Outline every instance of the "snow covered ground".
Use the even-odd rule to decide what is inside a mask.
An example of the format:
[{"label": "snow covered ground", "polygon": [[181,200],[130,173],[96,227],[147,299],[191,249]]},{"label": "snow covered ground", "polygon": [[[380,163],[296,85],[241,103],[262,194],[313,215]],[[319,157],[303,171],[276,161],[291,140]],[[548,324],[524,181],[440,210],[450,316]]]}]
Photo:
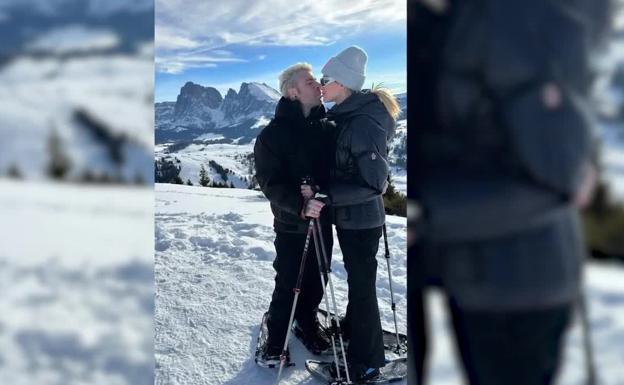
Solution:
[{"label": "snow covered ground", "polygon": [[[276,371],[256,367],[253,358],[261,315],[267,310],[273,286],[274,272],[272,265],[274,256],[272,218],[268,202],[260,192],[240,189],[219,189],[163,184],[156,184],[156,250],[155,263],[156,289],[155,341],[156,359],[156,381],[157,385],[188,384],[229,384],[274,384]],[[406,332],[406,315],[405,218],[388,217],[388,232],[400,331]],[[304,366],[305,359],[312,357],[299,342],[294,339],[291,343],[291,356],[296,365],[286,371],[283,384],[322,384],[310,377]],[[389,288],[384,258],[380,248],[379,256],[378,295],[383,327],[393,328]],[[346,275],[337,241],[333,253],[334,282],[339,306],[344,311],[346,304]]]},{"label": "snow covered ground", "polygon": [[[155,271],[157,291],[155,325],[156,385],[187,384],[273,384],[276,371],[258,368],[252,359],[261,316],[268,306],[274,274],[271,264],[274,257],[272,219],[268,203],[260,192],[238,189],[217,189],[159,184],[156,188],[156,248]],[[587,271],[588,294],[591,328],[601,385],[624,385],[624,270],[622,266],[591,263]],[[433,347],[431,365],[432,385],[455,385],[462,384],[441,295],[433,292],[429,299],[432,317]],[[389,216],[389,233],[400,330],[406,330],[405,219]],[[568,336],[560,385],[583,385],[584,366],[580,328],[577,321]],[[287,370],[283,384],[321,384],[308,375],[302,363],[310,356],[298,341],[292,340],[291,353],[296,366]],[[378,276],[378,293],[383,325],[388,329],[392,327],[388,284],[384,261],[380,250]],[[346,276],[339,248],[335,242],[333,265],[339,305],[343,310],[346,303]]]},{"label": "snow covered ground", "polygon": [[149,385],[153,383],[153,322],[154,302],[153,261],[153,190],[145,188],[93,187],[15,182],[0,179],[0,306],[0,384],[23,385],[84,385]]}]

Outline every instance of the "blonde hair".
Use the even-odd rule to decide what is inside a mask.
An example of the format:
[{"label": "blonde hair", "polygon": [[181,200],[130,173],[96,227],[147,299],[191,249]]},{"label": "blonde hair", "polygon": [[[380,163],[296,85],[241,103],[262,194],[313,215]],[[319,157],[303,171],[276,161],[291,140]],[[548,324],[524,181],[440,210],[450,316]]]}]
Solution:
[{"label": "blonde hair", "polygon": [[398,118],[401,113],[401,109],[399,104],[396,98],[393,94],[389,89],[385,88],[380,84],[373,84],[371,88],[371,92],[377,95],[380,100],[384,105],[391,117],[395,120]]},{"label": "blonde hair", "polygon": [[278,77],[279,81],[279,86],[280,92],[284,97],[288,97],[288,89],[293,87],[294,89],[298,74],[303,71],[312,72],[312,67],[309,63],[301,62],[293,65],[285,69]]}]

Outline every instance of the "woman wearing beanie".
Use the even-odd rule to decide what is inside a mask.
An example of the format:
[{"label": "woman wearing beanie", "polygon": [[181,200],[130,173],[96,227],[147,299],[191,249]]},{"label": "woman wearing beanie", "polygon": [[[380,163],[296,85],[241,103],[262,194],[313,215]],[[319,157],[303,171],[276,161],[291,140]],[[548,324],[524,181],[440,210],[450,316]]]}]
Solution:
[{"label": "woman wearing beanie", "polygon": [[330,59],[322,70],[323,77],[321,81],[324,102],[336,102],[328,112],[327,119],[336,122],[335,157],[328,190],[329,202],[334,211],[334,220],[348,278],[348,303],[345,321],[349,342],[347,357],[351,379],[359,382],[376,378],[385,361],[382,331],[376,295],[376,257],[385,217],[384,205],[382,195],[387,187],[389,170],[387,162],[387,139],[394,130],[396,117],[400,114],[400,107],[391,93],[384,89],[362,90],[365,79],[367,55],[360,47],[351,46]]}]

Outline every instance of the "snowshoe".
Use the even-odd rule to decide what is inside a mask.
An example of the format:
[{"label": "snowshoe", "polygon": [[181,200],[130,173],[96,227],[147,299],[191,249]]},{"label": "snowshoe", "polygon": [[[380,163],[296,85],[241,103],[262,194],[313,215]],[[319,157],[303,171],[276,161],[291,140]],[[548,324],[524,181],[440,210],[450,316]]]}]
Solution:
[{"label": "snowshoe", "polygon": [[327,334],[325,329],[317,322],[313,330],[304,330],[295,322],[292,329],[294,334],[310,352],[316,355],[320,355],[327,351],[332,351],[330,338]]},{"label": "snowshoe", "polygon": [[[404,357],[388,361],[384,367],[377,369],[371,369],[362,373],[350,373],[350,377],[353,384],[387,384],[405,379],[407,375],[407,359]],[[337,379],[335,364],[334,362],[325,362],[313,360],[306,360],[306,368],[312,375],[330,385],[341,385],[346,384],[346,375],[344,367],[341,367],[341,380]]]},{"label": "snowshoe", "polygon": [[[263,316],[259,334],[257,340],[257,344],[255,354],[255,363],[259,366],[269,368],[278,368],[280,365],[281,357],[283,346],[272,346],[268,345],[268,331],[267,324],[268,312],[263,315]],[[285,366],[294,366],[294,363],[290,363],[290,351],[287,349],[285,357]]]},{"label": "snowshoe", "polygon": [[[399,345],[397,345],[397,338],[395,333],[387,330],[383,330],[384,349],[389,352],[392,352],[400,356],[407,354],[407,337],[405,334],[399,333]],[[322,326],[325,325],[325,320],[328,316],[327,311],[319,308],[318,311],[318,318]],[[324,355],[333,355],[333,349],[331,347],[320,354]],[[348,347],[348,333],[343,333],[345,349]],[[338,317],[342,328],[343,325],[343,317]],[[334,313],[329,313],[329,322],[331,325],[331,316]],[[348,329],[348,325],[345,325],[344,329]],[[327,335],[329,336],[330,331],[326,331]],[[340,342],[336,341],[338,347]]]}]

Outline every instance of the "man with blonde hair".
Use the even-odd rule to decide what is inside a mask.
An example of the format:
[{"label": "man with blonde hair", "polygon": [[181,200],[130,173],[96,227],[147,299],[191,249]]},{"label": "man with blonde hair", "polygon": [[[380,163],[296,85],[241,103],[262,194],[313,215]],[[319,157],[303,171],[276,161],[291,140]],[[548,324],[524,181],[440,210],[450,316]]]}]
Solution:
[{"label": "man with blonde hair", "polygon": [[[274,220],[276,258],[273,264],[276,272],[275,285],[268,312],[264,316],[258,352],[256,354],[256,364],[265,367],[278,367],[288,328],[289,318],[308,225],[308,217],[320,218],[326,250],[331,252],[333,244],[331,221],[321,201],[304,199],[299,191],[302,178],[311,177],[316,185],[325,186],[329,178],[330,145],[321,120],[325,117],[325,109],[321,102],[320,86],[312,74],[312,67],[306,63],[298,63],[284,70],[279,77],[279,86],[282,96],[277,105],[274,118],[257,137],[254,149],[256,176],[262,191],[270,202]],[[315,255],[314,245],[310,242],[309,257],[306,261],[300,294],[295,314],[295,333],[310,351],[317,354],[330,348],[330,342],[318,323],[317,316],[318,306],[322,299],[323,289]]]}]

